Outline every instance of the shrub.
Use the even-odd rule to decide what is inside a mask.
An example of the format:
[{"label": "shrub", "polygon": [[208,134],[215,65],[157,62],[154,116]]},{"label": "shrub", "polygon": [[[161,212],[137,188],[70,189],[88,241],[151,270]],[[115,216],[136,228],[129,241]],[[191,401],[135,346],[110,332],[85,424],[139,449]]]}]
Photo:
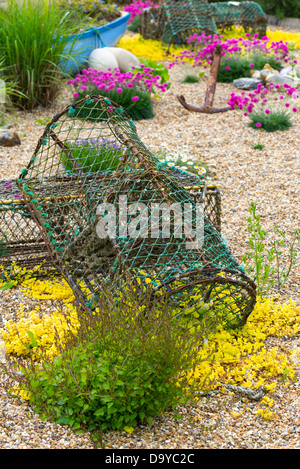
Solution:
[{"label": "shrub", "polygon": [[258,2],[262,7],[266,14],[274,15],[279,18],[285,18],[287,17],[298,18],[300,14],[300,8],[298,0],[281,0],[279,3],[278,0],[258,0]]},{"label": "shrub", "polygon": [[125,285],[118,299],[108,291],[101,298],[97,309],[89,314],[77,312],[80,325],[75,334],[70,331],[69,339],[62,344],[57,336],[57,347],[61,354],[53,359],[45,355],[39,364],[30,359],[24,364],[19,382],[21,392],[26,394],[30,404],[44,418],[52,418],[58,423],[71,425],[73,429],[82,428],[93,430],[121,429],[134,426],[145,419],[149,422],[154,416],[186,399],[186,389],[187,383],[183,375],[194,367],[198,349],[203,343],[206,333],[204,321],[193,327],[179,315],[175,318],[173,309],[167,304],[156,307],[147,295],[142,298]]},{"label": "shrub", "polygon": [[13,0],[9,0],[7,9],[0,9],[0,54],[3,59],[5,81],[8,83],[13,82],[18,93],[11,96],[13,104],[26,109],[31,109],[39,105],[46,106],[53,102],[61,86],[61,72],[60,65],[71,57],[64,52],[67,40],[74,30],[74,26],[68,22],[68,12],[63,14],[55,2],[33,2],[33,0],[27,0],[20,4]]}]

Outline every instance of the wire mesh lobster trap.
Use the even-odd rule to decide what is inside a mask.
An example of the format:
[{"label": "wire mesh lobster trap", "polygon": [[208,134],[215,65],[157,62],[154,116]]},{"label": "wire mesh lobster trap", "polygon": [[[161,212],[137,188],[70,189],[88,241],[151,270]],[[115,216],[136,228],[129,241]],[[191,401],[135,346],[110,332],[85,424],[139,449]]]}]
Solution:
[{"label": "wire mesh lobster trap", "polygon": [[250,1],[236,2],[218,2],[210,3],[198,0],[165,0],[159,6],[145,9],[140,16],[140,33],[146,39],[162,39],[169,47],[172,42],[179,44],[186,44],[189,37],[195,32],[199,33],[202,31],[213,34],[218,34],[218,28],[224,29],[233,26],[242,26],[245,31],[249,31],[253,34],[258,33],[260,37],[266,33],[267,24],[267,20],[261,7],[258,3]]},{"label": "wire mesh lobster trap", "polygon": [[54,269],[48,250],[37,224],[34,219],[24,200],[23,195],[18,188],[16,180],[9,180],[5,181],[0,181],[0,265],[6,270],[11,268],[14,264],[19,268],[25,268],[29,271],[35,267],[40,266],[39,271],[39,275]]},{"label": "wire mesh lobster trap", "polygon": [[[48,250],[37,223],[27,205],[22,194],[18,188],[16,180],[5,180],[0,182],[0,265],[9,275],[11,270],[15,265],[19,268],[24,268],[28,271],[34,269],[34,276],[44,276],[50,271],[56,274],[60,273],[56,269]],[[202,203],[205,216],[210,220],[216,230],[221,232],[221,195],[219,189],[213,184],[208,185],[193,174],[177,169],[169,168],[173,174],[184,186],[197,203]]]},{"label": "wire mesh lobster trap", "polygon": [[234,327],[244,323],[255,305],[255,285],[235,259],[211,222],[203,213],[201,207],[173,174],[146,148],[137,135],[134,123],[120,106],[99,95],[90,95],[66,108],[49,123],[40,139],[28,167],[23,169],[18,184],[30,211],[39,226],[53,261],[68,281],[79,304],[88,311],[97,305],[97,300],[108,284],[112,292],[122,292],[128,282],[142,292],[151,288],[154,302],[169,300],[179,309],[190,309],[202,315],[209,305],[211,312]]}]

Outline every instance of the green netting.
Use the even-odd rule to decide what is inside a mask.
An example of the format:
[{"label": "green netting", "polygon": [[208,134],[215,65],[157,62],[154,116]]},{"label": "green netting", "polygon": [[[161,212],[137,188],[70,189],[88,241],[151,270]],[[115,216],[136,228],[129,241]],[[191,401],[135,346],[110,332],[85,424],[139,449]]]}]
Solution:
[{"label": "green netting", "polygon": [[163,35],[163,41],[169,44],[173,41],[179,44],[186,44],[190,35],[196,32],[205,31],[216,34],[218,33],[216,24],[213,15],[213,10],[210,4],[193,0],[180,0],[172,1],[166,0],[164,3],[164,7],[166,11],[167,21]]},{"label": "green netting", "polygon": [[253,33],[257,32],[261,35],[266,33],[267,20],[262,8],[258,3],[250,1],[245,1],[241,2],[226,2],[212,3],[211,5],[213,17],[217,26],[223,29],[229,26],[238,25],[242,26],[246,30],[251,29]]},{"label": "green netting", "polygon": [[259,33],[260,36],[266,33],[267,20],[261,7],[258,3],[249,1],[237,2],[227,2],[209,3],[196,0],[164,0],[160,7],[148,8],[143,11],[140,20],[140,32],[145,39],[161,39],[169,45],[173,42],[180,44],[186,44],[189,36],[194,33],[204,31],[218,34],[218,28],[224,29],[228,27],[237,26],[242,26],[245,30]]},{"label": "green netting", "polygon": [[[15,180],[5,180],[0,182],[0,266],[4,268],[9,275],[14,268],[13,265],[30,270],[34,268],[36,276],[46,275],[49,271],[54,272],[55,268],[48,250],[38,226],[38,222],[34,219],[19,189]],[[219,189],[214,185],[206,185],[205,181],[201,180],[196,176],[181,170],[170,168],[174,176],[184,185],[196,202],[203,203],[203,207],[205,215],[211,222],[217,231],[221,232],[221,197]]]},{"label": "green netting", "polygon": [[47,247],[44,242],[37,224],[27,206],[15,180],[8,180],[6,181],[0,181],[0,265],[9,271],[14,264],[21,268],[25,268],[29,270],[40,265],[39,274],[54,268],[50,258]]},{"label": "green netting", "polygon": [[99,95],[91,95],[69,106],[52,120],[46,127],[29,164],[23,171],[18,183],[30,211],[39,224],[43,238],[51,253],[54,262],[70,284],[80,305],[88,310],[97,306],[97,300],[103,291],[103,286],[109,285],[114,293],[125,292],[124,285],[130,283],[142,292],[151,287],[154,301],[172,300],[177,309],[191,308],[202,315],[208,304],[212,313],[227,320],[232,327],[243,324],[255,305],[255,284],[246,274],[229,250],[220,235],[194,198],[173,173],[148,150],[138,137],[135,126],[123,109]]}]

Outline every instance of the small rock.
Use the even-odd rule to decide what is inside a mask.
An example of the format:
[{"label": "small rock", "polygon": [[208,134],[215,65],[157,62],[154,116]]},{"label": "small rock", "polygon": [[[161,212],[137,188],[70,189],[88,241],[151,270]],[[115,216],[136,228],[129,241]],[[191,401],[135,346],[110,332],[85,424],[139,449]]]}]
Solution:
[{"label": "small rock", "polygon": [[0,137],[0,145],[9,147],[11,146],[20,145],[21,143],[20,139],[17,133],[16,132],[10,133],[12,132],[4,132]]},{"label": "small rock", "polygon": [[266,83],[271,83],[275,85],[281,85],[281,86],[285,84],[291,85],[295,84],[293,78],[286,75],[278,74],[269,74],[266,79]]},{"label": "small rock", "polygon": [[236,88],[246,90],[252,90],[256,89],[258,84],[263,82],[261,80],[254,78],[241,78],[233,81],[233,84]]}]

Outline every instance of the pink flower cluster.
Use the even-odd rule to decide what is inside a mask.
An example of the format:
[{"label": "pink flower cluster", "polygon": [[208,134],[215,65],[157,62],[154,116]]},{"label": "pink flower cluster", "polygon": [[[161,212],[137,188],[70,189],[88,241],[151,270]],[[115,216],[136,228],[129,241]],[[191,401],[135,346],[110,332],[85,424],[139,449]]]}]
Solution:
[{"label": "pink flower cluster", "polygon": [[[154,75],[155,70],[142,64],[140,66],[143,70],[143,72],[135,72],[135,67],[131,67],[131,70],[125,73],[120,72],[119,68],[109,69],[107,72],[91,68],[85,69],[76,75],[74,79],[68,80],[68,84],[72,85],[78,90],[73,94],[74,98],[78,98],[80,92],[88,92],[93,91],[96,89],[104,92],[109,91],[115,88],[118,93],[122,93],[127,89],[134,88],[151,93],[154,89],[154,87],[158,88],[161,92],[165,92],[169,86],[167,82],[163,84],[160,83],[161,77],[158,75]],[[133,97],[132,100],[137,101],[139,97]]]},{"label": "pink flower cluster", "polygon": [[288,44],[281,41],[272,41],[270,45],[268,45],[269,39],[267,36],[263,36],[260,40],[257,34],[256,34],[251,38],[249,33],[246,34],[246,38],[229,38],[223,42],[223,35],[206,34],[203,30],[201,34],[196,33],[190,36],[187,42],[197,51],[189,50],[182,51],[178,56],[173,55],[175,61],[170,64],[169,68],[170,68],[181,61],[192,58],[194,59],[193,66],[211,64],[212,62],[214,51],[217,45],[221,45],[222,51],[222,56],[226,55],[228,59],[232,55],[241,54],[241,53],[250,55],[256,53],[275,54],[277,60],[282,60],[287,63],[292,60],[289,56]]},{"label": "pink flower cluster", "polygon": [[265,114],[269,115],[274,107],[284,107],[288,110],[292,110],[295,114],[300,109],[295,106],[291,105],[290,100],[295,100],[300,97],[300,95],[297,89],[285,83],[283,86],[271,84],[266,86],[262,84],[258,84],[257,89],[251,92],[247,93],[243,90],[239,96],[232,91],[230,99],[227,102],[231,109],[238,109],[244,112],[245,116],[252,113],[255,109],[264,110]]},{"label": "pink flower cluster", "polygon": [[145,8],[159,7],[161,2],[160,1],[156,2],[149,0],[142,1],[140,0],[132,0],[134,1],[130,4],[126,5],[124,8],[124,10],[130,13],[130,17],[129,22],[132,22],[136,16],[140,16]]}]

